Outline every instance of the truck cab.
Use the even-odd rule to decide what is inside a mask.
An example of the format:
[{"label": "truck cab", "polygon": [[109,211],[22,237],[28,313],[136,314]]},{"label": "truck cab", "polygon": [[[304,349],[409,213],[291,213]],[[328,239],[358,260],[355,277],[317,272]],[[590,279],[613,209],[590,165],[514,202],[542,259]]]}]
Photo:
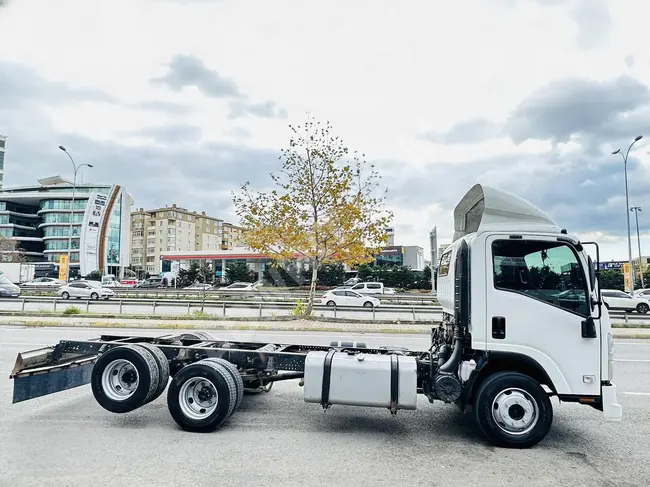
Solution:
[{"label": "truck cab", "polygon": [[511,374],[497,386],[503,391],[494,395],[492,408],[504,406],[500,414],[492,416],[498,427],[495,434],[512,438],[519,435],[541,415],[542,406],[522,384],[521,377],[537,382],[562,401],[577,402],[590,405],[602,411],[607,420],[621,420],[622,410],[616,399],[616,387],[613,383],[613,344],[610,318],[601,300],[594,263],[577,237],[570,235],[543,212],[525,200],[503,191],[475,184],[454,210],[454,242],[440,257],[437,287],[445,323],[451,327],[466,327],[465,345],[476,365],[474,376],[478,381],[501,370]]}]

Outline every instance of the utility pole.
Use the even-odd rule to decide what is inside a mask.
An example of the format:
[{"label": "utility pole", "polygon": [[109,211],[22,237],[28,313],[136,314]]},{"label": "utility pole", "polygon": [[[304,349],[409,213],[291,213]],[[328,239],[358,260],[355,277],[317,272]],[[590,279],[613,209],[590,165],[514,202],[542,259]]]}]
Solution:
[{"label": "utility pole", "polygon": [[436,294],[436,285],[435,272],[437,265],[437,227],[434,226],[430,233],[430,240],[431,262],[431,274],[432,294]]},{"label": "utility pole", "polygon": [[611,153],[614,155],[619,154],[623,157],[624,163],[625,192],[626,202],[627,234],[628,232],[628,259],[630,270],[630,288],[629,292],[630,296],[634,296],[634,276],[635,276],[633,263],[632,259],[631,240],[629,209],[628,179],[627,174],[627,166],[628,156],[633,145],[644,137],[640,135],[634,138],[627,151],[624,155],[619,148]]},{"label": "utility pole", "polygon": [[629,209],[635,213],[636,224],[637,238],[638,243],[639,261],[639,267],[641,283],[641,287],[645,289],[643,271],[642,259],[640,239],[638,212],[642,211],[642,208],[638,206],[634,206]]}]

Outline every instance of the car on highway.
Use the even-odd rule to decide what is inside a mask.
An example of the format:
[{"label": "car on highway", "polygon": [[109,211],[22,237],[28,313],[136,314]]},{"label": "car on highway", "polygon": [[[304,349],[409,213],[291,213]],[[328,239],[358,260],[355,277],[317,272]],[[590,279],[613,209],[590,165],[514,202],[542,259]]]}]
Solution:
[{"label": "car on highway", "polygon": [[73,297],[77,299],[82,299],[82,298],[95,300],[102,299],[108,300],[109,298],[114,296],[114,292],[112,290],[105,287],[99,282],[95,281],[80,281],[73,281],[69,284],[60,288],[57,294],[64,299],[69,299]]},{"label": "car on highway", "polygon": [[58,288],[66,284],[65,281],[57,279],[50,277],[40,277],[30,281],[21,284],[21,286],[25,288],[46,289]]},{"label": "car on highway", "polygon": [[20,287],[13,283],[5,276],[0,276],[0,297],[5,297],[14,298],[19,297],[21,292]]},{"label": "car on highway", "polygon": [[638,298],[649,299],[650,299],[650,289],[646,288],[642,288],[634,291],[634,296]]},{"label": "car on highway", "polygon": [[368,307],[370,308],[375,307],[379,307],[381,303],[379,299],[371,296],[365,295],[347,289],[345,290],[334,290],[326,292],[321,299],[321,304],[332,307],[337,306],[349,306]]},{"label": "car on highway", "polygon": [[219,291],[256,291],[260,284],[256,283],[236,282],[228,286],[223,287],[219,288]]},{"label": "car on highway", "polygon": [[191,285],[184,288],[185,290],[204,291],[212,290],[213,286],[209,284],[199,283],[195,283]]},{"label": "car on highway", "polygon": [[650,303],[647,299],[636,297],[632,297],[628,294],[619,290],[603,289],[601,292],[602,299],[606,307],[613,310],[624,310],[629,313],[635,311],[641,314],[646,314],[650,309]]},{"label": "car on highway", "polygon": [[156,278],[149,278],[140,283],[135,286],[137,288],[161,288],[165,287],[165,284],[163,278],[158,277]]}]

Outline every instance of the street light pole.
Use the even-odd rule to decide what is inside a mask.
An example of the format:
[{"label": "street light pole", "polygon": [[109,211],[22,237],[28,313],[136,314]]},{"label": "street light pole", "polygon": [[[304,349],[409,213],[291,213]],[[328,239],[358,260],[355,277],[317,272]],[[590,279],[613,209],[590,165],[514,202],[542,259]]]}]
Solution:
[{"label": "street light pole", "polygon": [[627,234],[628,232],[628,258],[630,270],[630,295],[633,296],[635,274],[632,259],[631,240],[631,236],[629,212],[629,198],[628,189],[627,166],[628,155],[633,145],[637,142],[642,139],[643,136],[639,135],[633,141],[630,145],[625,155],[624,156],[619,148],[611,154],[619,154],[623,157],[624,163],[625,188],[626,204]]},{"label": "street light pole", "polygon": [[59,149],[63,151],[69,158],[73,166],[74,175],[73,176],[73,181],[72,196],[70,214],[69,237],[68,241],[66,275],[66,282],[69,282],[69,280],[71,261],[72,236],[73,230],[74,207],[76,192],[76,180],[78,171],[85,166],[90,168],[94,167],[89,164],[82,164],[77,166],[74,160],[64,146],[60,145]]},{"label": "street light pole", "polygon": [[636,224],[637,238],[638,243],[639,261],[639,265],[641,284],[642,288],[645,288],[643,273],[642,259],[640,239],[638,212],[642,211],[642,208],[638,206],[634,206],[629,210],[635,213]]}]

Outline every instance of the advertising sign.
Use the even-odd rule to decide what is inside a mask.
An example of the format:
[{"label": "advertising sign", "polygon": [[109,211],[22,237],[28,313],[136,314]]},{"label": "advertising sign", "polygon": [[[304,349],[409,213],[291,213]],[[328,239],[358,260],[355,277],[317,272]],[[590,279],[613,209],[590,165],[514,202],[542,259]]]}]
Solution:
[{"label": "advertising sign", "polygon": [[64,281],[66,280],[66,276],[68,265],[68,259],[67,255],[61,255],[59,258],[59,272],[58,279]]},{"label": "advertising sign", "polygon": [[99,268],[99,262],[98,258],[100,230],[106,209],[108,196],[92,192],[89,196],[81,227],[80,242],[80,271],[82,275],[86,275]]},{"label": "advertising sign", "polygon": [[630,292],[631,290],[630,266],[628,261],[622,265],[624,276],[624,287],[626,292]]}]

